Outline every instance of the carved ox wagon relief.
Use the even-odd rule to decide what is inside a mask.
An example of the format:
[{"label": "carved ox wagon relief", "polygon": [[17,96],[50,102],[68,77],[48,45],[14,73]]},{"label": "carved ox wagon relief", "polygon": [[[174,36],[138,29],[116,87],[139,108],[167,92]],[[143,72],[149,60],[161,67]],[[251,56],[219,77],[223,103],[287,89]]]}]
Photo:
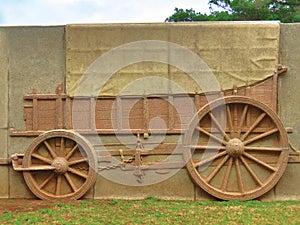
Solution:
[{"label": "carved ox wagon relief", "polygon": [[[27,130],[11,129],[10,135],[16,137],[35,137],[23,155],[18,153],[12,155],[13,168],[23,173],[25,181],[31,191],[39,198],[48,200],[63,199],[79,199],[94,185],[98,173],[118,175],[129,174],[125,179],[134,180],[136,186],[148,183],[153,177],[157,179],[185,167],[195,184],[216,198],[227,200],[244,200],[258,198],[273,188],[285,171],[289,158],[292,159],[287,132],[277,114],[277,75],[287,70],[279,66],[274,73],[274,68],[278,63],[278,45],[279,27],[278,23],[262,24],[214,24],[215,29],[211,29],[211,24],[196,24],[162,25],[154,25],[158,30],[167,34],[160,36],[169,38],[167,41],[180,43],[203,57],[221,83],[222,92],[204,93],[196,89],[185,80],[187,76],[174,67],[148,64],[141,66],[127,67],[109,81],[104,93],[96,96],[85,96],[75,97],[74,93],[83,71],[103,53],[117,45],[135,40],[136,29],[144,29],[139,33],[150,37],[156,33],[140,25],[128,25],[125,31],[121,25],[110,26],[104,25],[67,25],[66,30],[66,82],[59,86],[54,94],[42,94],[35,90],[31,93],[25,95],[24,118]],[[185,94],[169,92],[157,94],[125,95],[117,95],[122,87],[119,81],[150,75],[155,71],[162,77],[172,77],[189,90]],[[247,40],[241,45],[239,40],[229,44],[225,34],[231,34],[236,27],[240,30],[239,34]],[[180,35],[175,35],[184,28],[197,41],[180,39]],[[194,106],[193,110],[184,107],[186,101],[192,101]],[[117,137],[131,137],[125,141],[118,141]],[[75,102],[80,103],[80,108],[74,108]],[[212,39],[211,36],[217,36],[223,40]],[[152,123],[154,118],[159,118],[158,123]],[[103,140],[100,144],[94,138]],[[175,105],[182,106],[179,111]]]},{"label": "carved ox wagon relief", "polygon": [[[16,154],[12,156],[14,169],[22,171],[27,185],[34,194],[40,198],[49,200],[56,199],[80,198],[95,182],[97,171],[106,170],[133,170],[138,182],[148,179],[142,171],[150,170],[160,172],[183,167],[186,162],[186,167],[194,182],[209,193],[218,198],[227,200],[234,199],[243,200],[257,198],[272,188],[283,174],[288,161],[289,149],[287,133],[276,113],[276,92],[277,72],[272,78],[252,86],[224,91],[225,98],[218,99],[219,95],[213,96],[217,99],[206,105],[206,97],[201,94],[192,96],[197,107],[197,111],[189,123],[178,129],[179,125],[178,117],[171,104],[163,99],[172,97],[172,101],[183,101],[184,96],[177,95],[171,96],[123,96],[118,99],[103,97],[80,99],[85,105],[83,114],[85,118],[78,133],[103,135],[132,132],[137,135],[137,143],[132,143],[132,150],[117,143],[106,143],[116,148],[106,151],[97,150],[97,146],[89,142],[85,137],[73,131],[72,120],[72,98],[61,92],[62,86],[58,87],[56,94],[44,94],[32,93],[23,97],[32,103],[24,106],[24,118],[26,122],[27,131],[11,131],[11,136],[38,136],[28,148],[24,154]],[[146,126],[155,115],[163,118],[168,125],[166,133],[170,135],[184,133],[184,139],[178,154],[184,156],[182,161],[149,162],[146,156],[158,154],[172,154],[177,143],[168,143],[164,142],[155,149],[147,149],[143,146],[143,142],[160,130],[150,129]],[[122,125],[129,101],[137,102],[131,110],[130,130]],[[118,157],[120,161],[119,165],[112,164],[111,156]],[[221,124],[223,116],[227,117],[227,123],[224,129]],[[216,154],[204,155],[207,149],[212,150]],[[113,102],[117,102],[118,106],[114,109]],[[112,124],[119,124],[116,130]],[[95,127],[91,121],[95,117]],[[118,108],[119,112],[111,113]],[[159,111],[154,108],[159,106]]]}]

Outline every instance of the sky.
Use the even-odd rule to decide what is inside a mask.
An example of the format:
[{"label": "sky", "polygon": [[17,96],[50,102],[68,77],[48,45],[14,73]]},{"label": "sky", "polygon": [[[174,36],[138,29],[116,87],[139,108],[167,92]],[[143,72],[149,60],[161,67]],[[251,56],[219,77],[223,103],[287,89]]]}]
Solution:
[{"label": "sky", "polygon": [[73,23],[92,23],[143,22],[163,22],[169,16],[173,14],[175,7],[186,9],[192,8],[203,13],[209,13],[208,0],[0,0],[0,26],[42,25],[61,25]]}]

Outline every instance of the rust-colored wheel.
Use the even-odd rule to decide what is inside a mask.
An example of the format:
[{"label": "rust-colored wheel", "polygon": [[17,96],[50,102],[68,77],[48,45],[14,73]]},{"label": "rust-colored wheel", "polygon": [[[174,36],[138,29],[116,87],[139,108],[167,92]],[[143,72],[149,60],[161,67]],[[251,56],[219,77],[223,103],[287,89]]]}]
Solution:
[{"label": "rust-colored wheel", "polygon": [[225,200],[245,200],[254,199],[262,195],[275,186],[285,170],[288,159],[288,139],[287,134],[278,116],[267,106],[257,101],[247,97],[231,96],[216,100],[204,106],[193,118],[184,139],[185,150],[184,151],[184,156],[187,163],[186,167],[195,183],[199,185],[204,190],[217,198]]},{"label": "rust-colored wheel", "polygon": [[94,154],[92,146],[80,135],[72,131],[60,130],[54,130],[52,131],[46,132],[35,139],[28,148],[23,159],[23,167],[26,171],[23,172],[24,178],[29,189],[39,198],[46,200],[78,199],[84,195],[91,187],[95,182],[97,173],[94,169],[96,166],[96,158]]}]

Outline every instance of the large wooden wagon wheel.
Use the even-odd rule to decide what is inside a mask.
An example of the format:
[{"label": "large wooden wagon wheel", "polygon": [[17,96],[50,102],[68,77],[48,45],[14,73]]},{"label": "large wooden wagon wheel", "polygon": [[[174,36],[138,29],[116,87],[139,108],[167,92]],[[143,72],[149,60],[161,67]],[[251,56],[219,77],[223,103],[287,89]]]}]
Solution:
[{"label": "large wooden wagon wheel", "polygon": [[231,96],[216,100],[204,106],[193,118],[184,140],[185,147],[184,156],[187,162],[186,166],[193,180],[204,190],[217,198],[225,200],[245,200],[257,198],[271,189],[278,181],[282,175],[286,167],[288,159],[288,139],[287,134],[279,118],[270,108],[263,104],[247,97]]},{"label": "large wooden wagon wheel", "polygon": [[87,141],[82,136],[71,131],[61,130],[55,130],[46,132],[35,139],[28,148],[23,157],[23,167],[25,171],[23,173],[26,183],[31,191],[38,197],[45,200],[68,199],[77,199],[83,196],[90,188],[94,183],[96,179],[96,171],[93,169],[96,168],[96,157],[94,156],[93,149]]}]

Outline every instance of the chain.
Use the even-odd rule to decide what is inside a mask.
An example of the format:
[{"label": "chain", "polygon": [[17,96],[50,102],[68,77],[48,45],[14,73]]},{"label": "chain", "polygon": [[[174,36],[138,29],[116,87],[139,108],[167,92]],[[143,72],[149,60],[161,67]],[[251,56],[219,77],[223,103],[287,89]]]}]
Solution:
[{"label": "chain", "polygon": [[[135,161],[136,159],[136,154],[134,154],[129,158],[126,161],[123,153],[123,149],[119,149],[120,157],[121,159],[121,163],[114,164],[109,166],[100,166],[98,167],[98,171],[108,170],[112,169],[121,168],[125,166],[127,164],[129,164]],[[138,144],[137,142],[136,150],[139,149],[139,150],[144,148],[143,147],[140,142],[139,135],[138,136]],[[142,162],[142,156],[140,156],[140,162]],[[142,172],[138,173],[141,174],[141,173]],[[141,177],[140,180],[142,179]]]},{"label": "chain", "polygon": [[135,155],[132,155],[129,159],[125,160],[123,155],[121,153],[121,157],[122,161],[123,162],[115,164],[108,166],[100,166],[98,167],[98,171],[108,170],[112,169],[121,168],[125,166],[125,164],[129,164],[133,162],[135,159]]},{"label": "chain", "polygon": [[125,164],[123,163],[117,163],[119,164],[109,165],[111,166],[101,167],[103,166],[98,167],[98,171],[108,170],[113,169],[120,168]]}]

